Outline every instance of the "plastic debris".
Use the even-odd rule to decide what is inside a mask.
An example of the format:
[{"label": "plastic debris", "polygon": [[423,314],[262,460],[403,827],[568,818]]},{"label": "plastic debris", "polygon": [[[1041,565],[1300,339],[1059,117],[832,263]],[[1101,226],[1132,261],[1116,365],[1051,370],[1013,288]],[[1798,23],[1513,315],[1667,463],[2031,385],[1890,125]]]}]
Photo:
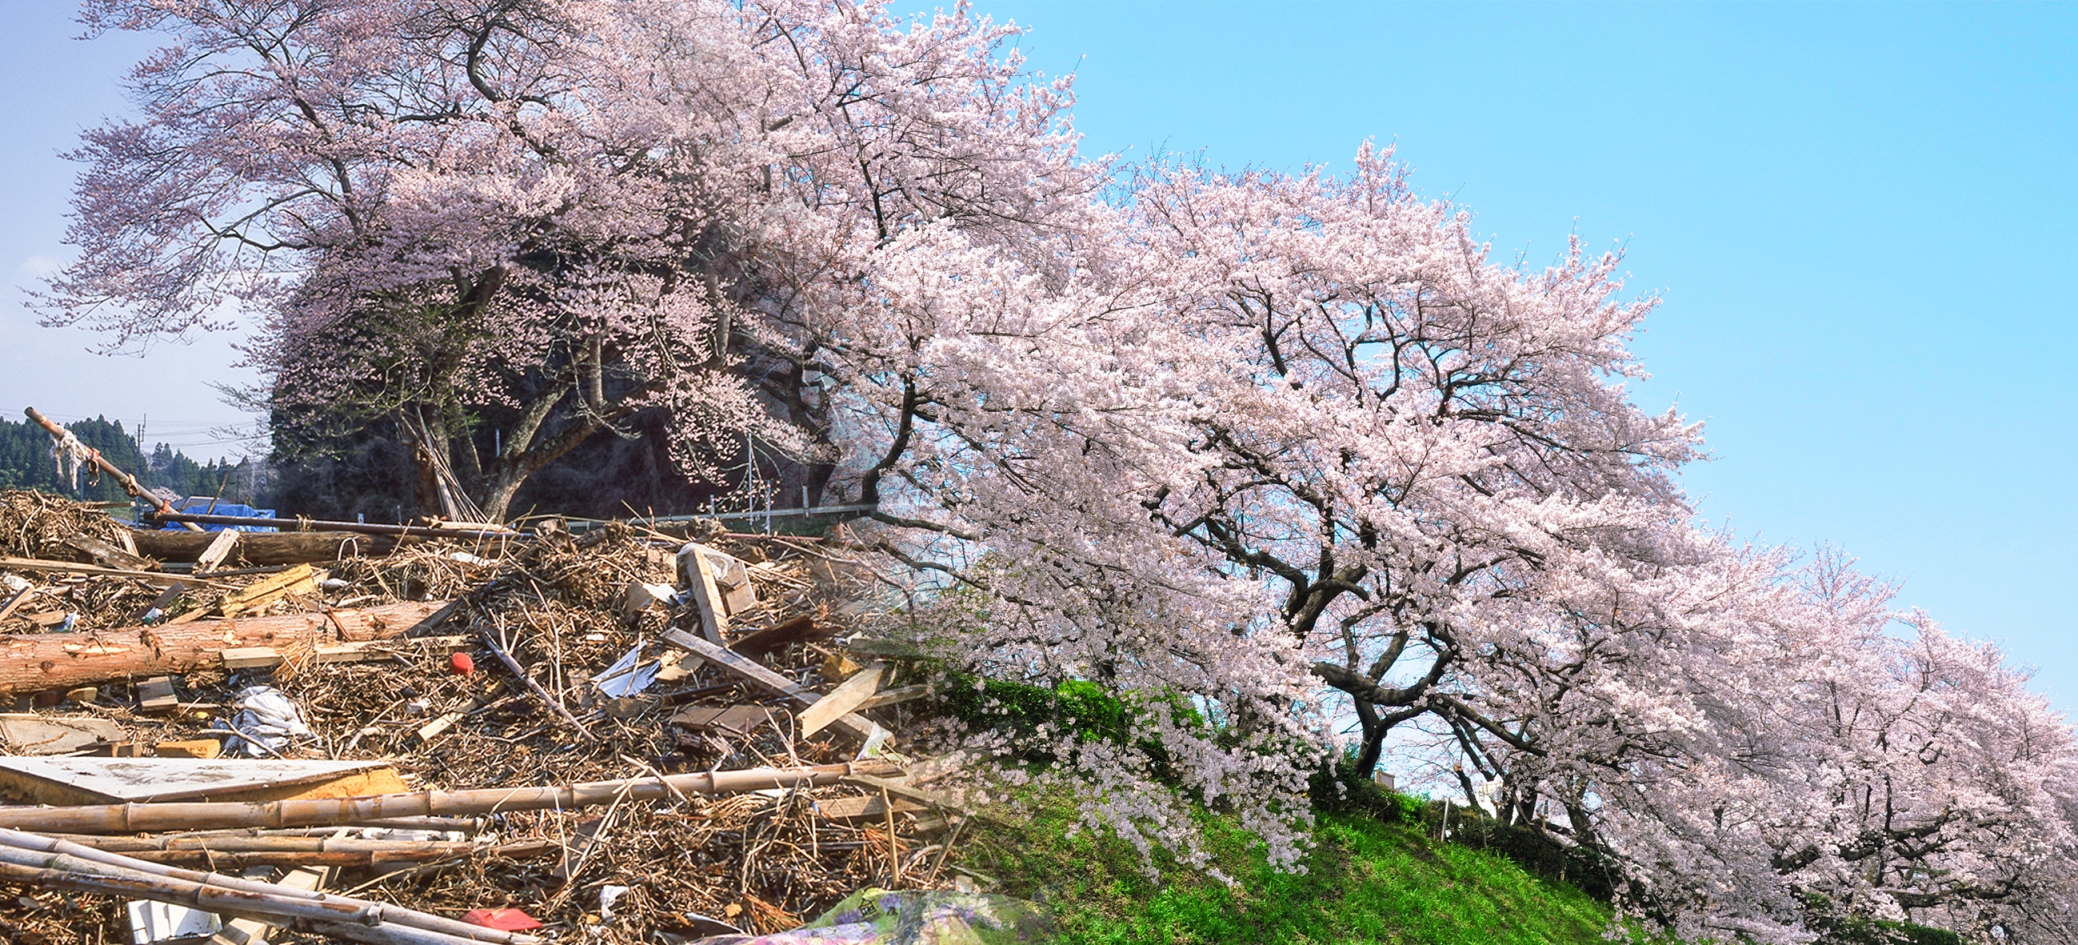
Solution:
[{"label": "plastic debris", "polygon": [[543,927],[541,923],[523,910],[514,908],[469,910],[463,917],[464,922],[486,928],[504,931],[526,931]]},{"label": "plastic debris", "polygon": [[603,920],[610,920],[614,917],[613,906],[621,897],[630,891],[630,887],[610,884],[601,887],[599,893],[600,915]]},{"label": "plastic debris", "polygon": [[1001,895],[947,891],[895,891],[871,888],[854,893],[803,928],[767,935],[719,935],[696,940],[692,945],[1019,945],[1050,940],[1054,924],[1046,912],[1032,903]]},{"label": "plastic debris", "polygon": [[126,903],[133,943],[140,945],[176,939],[186,939],[212,934],[222,929],[222,922],[218,914],[181,905],[151,900],[131,900]]},{"label": "plastic debris", "polygon": [[232,698],[237,711],[229,723],[230,729],[245,737],[238,739],[240,752],[250,757],[264,757],[288,749],[294,738],[311,736],[311,731],[305,722],[299,707],[285,694],[271,686],[255,685],[239,690]]},{"label": "plastic debris", "polygon": [[660,666],[655,663],[639,665],[645,646],[639,642],[592,682],[607,697],[620,698],[634,695],[647,689],[655,682]]}]

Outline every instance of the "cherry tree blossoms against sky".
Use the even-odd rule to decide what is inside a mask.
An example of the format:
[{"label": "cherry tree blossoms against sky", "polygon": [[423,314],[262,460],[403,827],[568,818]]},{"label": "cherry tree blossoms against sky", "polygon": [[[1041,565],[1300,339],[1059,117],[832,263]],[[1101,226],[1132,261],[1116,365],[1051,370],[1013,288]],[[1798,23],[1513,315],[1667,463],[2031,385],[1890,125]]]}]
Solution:
[{"label": "cherry tree blossoms against sky", "polygon": [[1630,340],[1655,303],[1623,294],[1617,258],[1574,247],[1545,268],[1497,261],[1457,207],[1416,194],[1387,148],[1355,143],[1353,170],[1222,173],[1179,160],[1125,164],[1078,154],[1067,84],[1026,75],[1002,27],[959,10],[909,24],[876,5],[802,1],[96,0],[86,8],[93,29],[159,31],[173,39],[132,74],[141,114],[86,133],[71,264],[50,278],[41,302],[51,321],[100,328],[116,343],[207,326],[227,299],[267,313],[253,352],[277,416],[316,439],[385,419],[410,432],[427,463],[453,467],[494,515],[541,465],[640,410],[662,410],[687,473],[711,473],[746,432],[786,452],[813,495],[879,508],[854,537],[912,592],[890,623],[974,672],[1025,682],[1095,684],[1128,707],[1124,733],[1044,731],[1022,746],[982,732],[970,749],[1041,748],[1062,763],[1037,774],[1082,791],[1088,823],[1196,857],[1189,804],[1233,810],[1287,866],[1302,862],[1308,777],[1333,762],[1366,774],[1389,750],[1440,753],[1467,794],[1619,864],[1625,910],[1688,935],[1799,941],[1814,896],[1834,910],[2043,942],[2078,935],[2078,756],[2070,727],[1987,647],[1952,638],[1839,556],[1747,546],[1701,526],[1674,476],[1703,448],[1697,425],[1635,405]]}]

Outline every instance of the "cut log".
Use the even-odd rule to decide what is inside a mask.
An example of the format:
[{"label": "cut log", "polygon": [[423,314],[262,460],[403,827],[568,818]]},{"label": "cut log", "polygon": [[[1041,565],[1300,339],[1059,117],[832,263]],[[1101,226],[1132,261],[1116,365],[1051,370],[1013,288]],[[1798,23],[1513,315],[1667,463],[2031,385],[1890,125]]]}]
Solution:
[{"label": "cut log", "polygon": [[134,537],[141,554],[163,561],[196,562],[220,535],[236,534],[238,555],[253,565],[272,565],[331,562],[349,557],[388,554],[397,547],[397,539],[390,536],[374,536],[338,531],[299,532],[227,532],[207,533],[155,530],[137,532]]},{"label": "cut log", "polygon": [[421,626],[429,627],[445,617],[452,601],[402,603],[355,610],[234,619],[206,619],[184,624],[126,628],[90,633],[0,638],[0,692],[15,693],[70,687],[123,678],[181,673],[220,664],[220,653],[229,647],[269,646],[288,655],[343,640],[352,641],[400,637]]}]

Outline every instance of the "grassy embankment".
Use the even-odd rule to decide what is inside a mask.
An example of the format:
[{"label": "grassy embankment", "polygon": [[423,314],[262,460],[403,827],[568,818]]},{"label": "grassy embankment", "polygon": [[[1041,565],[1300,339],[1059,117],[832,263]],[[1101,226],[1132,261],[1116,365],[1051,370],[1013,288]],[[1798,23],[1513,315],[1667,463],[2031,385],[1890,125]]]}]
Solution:
[{"label": "grassy embankment", "polygon": [[1242,943],[1386,943],[1400,945],[1604,945],[1611,909],[1569,884],[1536,876],[1497,853],[1436,840],[1434,827],[1414,822],[1389,822],[1365,813],[1323,814],[1303,874],[1272,871],[1246,833],[1218,817],[1207,820],[1208,844],[1222,870],[1240,881],[1234,887],[1181,869],[1163,869],[1159,880],[1143,874],[1135,851],[1114,837],[1064,836],[1072,818],[1064,806],[1043,808],[1027,826],[981,839],[963,860],[998,881],[1002,891],[1044,902],[1060,920],[1062,942],[1071,945],[1238,945]]}]

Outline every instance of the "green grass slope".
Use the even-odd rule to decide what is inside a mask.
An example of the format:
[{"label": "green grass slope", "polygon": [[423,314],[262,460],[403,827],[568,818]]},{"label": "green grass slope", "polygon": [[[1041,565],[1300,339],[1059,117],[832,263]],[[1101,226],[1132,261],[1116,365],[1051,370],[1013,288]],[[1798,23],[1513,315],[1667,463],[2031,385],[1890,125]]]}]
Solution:
[{"label": "green grass slope", "polygon": [[1276,873],[1243,831],[1220,819],[1207,819],[1208,840],[1219,868],[1240,882],[1234,886],[1166,865],[1159,880],[1142,873],[1136,853],[1116,837],[1063,837],[1071,819],[1065,809],[1047,808],[1024,828],[981,839],[962,859],[998,882],[1001,891],[1045,903],[1060,920],[1060,942],[1070,945],[1238,945],[1242,943],[1388,943],[1402,945],[1603,945],[1611,910],[1570,885],[1537,877],[1497,854],[1434,840],[1434,834],[1413,823],[1386,823],[1365,814],[1323,814],[1304,874]]}]

